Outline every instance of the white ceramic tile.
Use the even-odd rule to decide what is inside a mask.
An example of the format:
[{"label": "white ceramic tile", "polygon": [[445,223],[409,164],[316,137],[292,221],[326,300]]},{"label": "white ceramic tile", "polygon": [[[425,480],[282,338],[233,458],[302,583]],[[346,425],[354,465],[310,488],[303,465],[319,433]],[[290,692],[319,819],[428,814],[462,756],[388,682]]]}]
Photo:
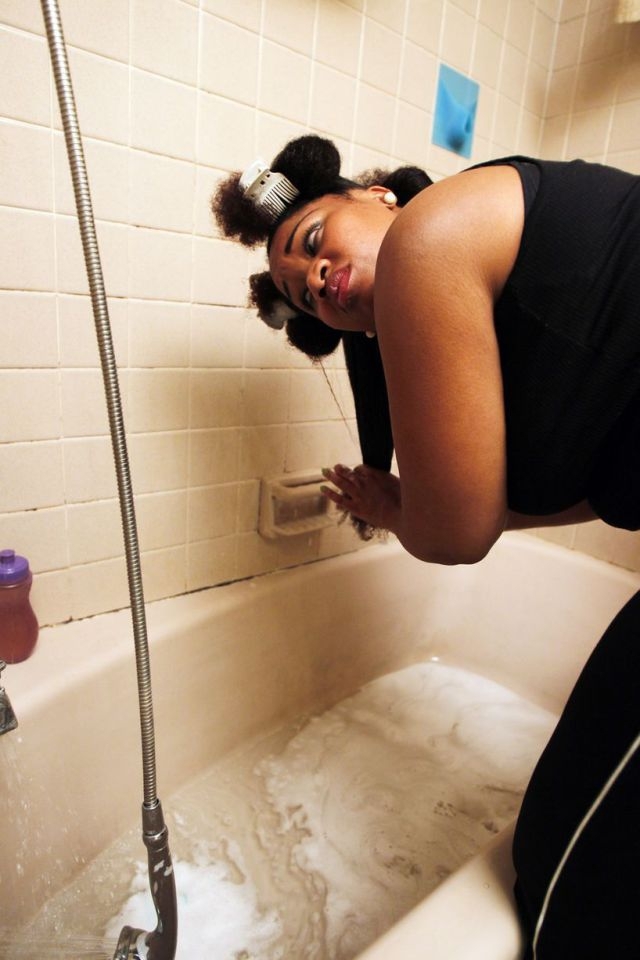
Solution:
[{"label": "white ceramic tile", "polygon": [[258,31],[260,23],[262,0],[234,0],[233,5],[226,0],[201,0],[201,5],[204,10],[244,27]]},{"label": "white ceramic tile", "polygon": [[601,59],[623,52],[626,40],[626,33],[625,28],[614,22],[611,8],[608,4],[599,8],[589,10],[586,18],[584,40],[582,54],[582,61]]},{"label": "white ceramic tile", "polygon": [[193,160],[195,155],[196,114],[197,96],[195,89],[176,82],[134,69],[131,74],[131,88],[132,146],[171,157]]},{"label": "white ceramic tile", "polygon": [[0,21],[4,22],[31,32],[44,33],[44,24],[41,6],[38,0],[0,0]]},{"label": "white ceramic tile", "polygon": [[518,135],[517,148],[517,152],[525,155],[534,156],[538,156],[542,127],[542,122],[540,117],[523,109],[521,113],[521,120]]},{"label": "white ceramic tile", "polygon": [[584,29],[584,21],[580,19],[563,22],[559,25],[554,56],[554,70],[573,66],[579,63]]},{"label": "white ceramic tile", "polygon": [[259,514],[260,492],[260,483],[256,480],[238,484],[238,507],[237,514],[238,532],[244,533],[257,530]]},{"label": "white ceramic tile", "polygon": [[15,371],[5,370],[0,378],[0,409],[2,413],[2,442],[11,442],[55,439],[60,436],[60,409],[57,370],[23,370]]},{"label": "white ceramic tile", "polygon": [[257,426],[240,430],[240,453],[238,474],[240,479],[245,480],[281,474],[285,469],[285,454],[287,438],[287,428],[283,426]]},{"label": "white ceramic tile", "polygon": [[445,6],[444,0],[409,0],[409,7],[407,23],[407,38],[434,53],[438,54],[440,47],[440,42]]},{"label": "white ceramic tile", "polygon": [[219,370],[211,371],[193,370],[190,379],[190,424],[193,429],[238,426],[242,421],[242,396],[243,374],[242,370]]},{"label": "white ceramic tile", "polygon": [[396,95],[398,88],[402,47],[402,39],[398,34],[371,19],[367,19],[365,23],[361,73],[361,77],[364,82],[377,87],[392,95]]},{"label": "white ceramic tile", "polygon": [[618,83],[622,68],[622,56],[614,56],[603,60],[599,60],[581,64],[577,71],[577,80],[573,107],[577,111],[583,111],[606,106],[612,106],[617,93]]},{"label": "white ceramic tile", "polygon": [[340,381],[336,371],[331,371],[325,380],[321,370],[291,371],[290,422],[307,421],[317,421],[343,419],[343,412],[347,412],[344,405],[343,385]]},{"label": "white ceramic tile", "polygon": [[243,361],[245,311],[235,307],[212,306],[194,304],[192,308],[191,323],[191,366],[196,368],[242,367]]},{"label": "white ceramic tile", "polygon": [[129,57],[129,0],[111,0],[107,3],[83,0],[60,0],[59,6],[66,44],[97,53],[105,57],[127,62]]},{"label": "white ceramic tile", "polygon": [[[63,434],[67,437],[96,436],[109,435],[109,424],[101,370],[71,370],[61,370],[61,393]],[[123,407],[126,407],[126,374],[120,373],[119,379]]]},{"label": "white ceramic tile", "polygon": [[543,67],[547,68],[551,66],[555,50],[556,24],[543,13],[538,10],[534,19],[533,36],[530,49],[532,59]]},{"label": "white ceramic tile", "polygon": [[477,26],[476,40],[471,68],[472,77],[483,86],[497,87],[503,47],[503,39],[480,22]]},{"label": "white ceramic tile", "polygon": [[[80,131],[83,137],[91,137],[126,144],[129,138],[129,70],[125,65],[88,52],[70,48],[68,54],[71,75]],[[57,99],[54,99],[54,121],[57,128],[62,128]]]},{"label": "white ceramic tile", "polygon": [[[49,58],[48,49],[43,38],[27,36],[5,28],[0,28],[0,114],[23,121],[47,125],[51,122],[51,96]],[[20,82],[16,82],[16,78],[20,78]]]},{"label": "white ceramic tile", "polygon": [[205,15],[202,22],[201,87],[208,92],[253,106],[256,104],[257,97],[259,40],[256,34],[219,18]]},{"label": "white ceramic tile", "polygon": [[211,208],[211,199],[218,185],[226,177],[223,173],[201,165],[196,165],[196,177],[194,211],[193,217],[195,234],[207,237],[221,239],[222,235],[215,221]]},{"label": "white ceramic tile", "polygon": [[135,505],[141,551],[155,550],[186,543],[187,491],[170,491],[137,496]]},{"label": "white ceramic tile", "polygon": [[284,331],[276,331],[269,328],[252,311],[246,320],[245,361],[245,367],[272,368],[286,367],[296,363],[301,363],[302,354],[287,343]]},{"label": "white ceramic tile", "polygon": [[257,146],[255,153],[262,156],[266,159],[270,160],[278,154],[286,142],[307,132],[305,127],[288,119],[259,112],[256,117],[256,141]]},{"label": "white ceramic tile", "polygon": [[227,483],[236,479],[238,472],[239,432],[233,428],[201,430],[192,430],[190,436],[189,456],[190,460],[189,475],[189,483],[193,486],[202,486],[218,483]]},{"label": "white ceramic tile", "polygon": [[426,162],[431,131],[432,121],[432,115],[409,104],[399,103],[394,150],[403,163],[415,164],[424,167]]},{"label": "white ceramic tile", "polygon": [[572,108],[576,83],[576,68],[572,66],[553,72],[549,85],[547,95],[545,115],[547,119],[558,116],[570,114]]},{"label": "white ceramic tile", "polygon": [[360,96],[355,126],[357,140],[365,145],[384,152],[391,152],[393,137],[395,109],[395,102],[393,98],[381,91],[369,86],[362,84],[360,88]]},{"label": "white ceramic tile", "polygon": [[191,293],[191,276],[192,242],[190,235],[172,233],[165,231],[137,228],[130,232],[130,283],[129,290],[130,296],[139,299],[150,299],[188,301]]},{"label": "white ceramic tile", "polygon": [[131,151],[131,220],[135,225],[180,232],[192,232],[193,218],[195,183],[195,170],[192,164],[138,151]]},{"label": "white ceramic tile", "polygon": [[509,13],[509,0],[480,0],[478,17],[480,22],[491,29],[493,32],[502,37],[505,30]]},{"label": "white ceramic tile", "polygon": [[640,149],[640,124],[638,123],[639,105],[637,101],[629,101],[618,104],[614,107],[609,147],[610,151],[619,152]]},{"label": "white ceramic tile", "polygon": [[3,173],[0,183],[0,204],[48,211],[52,208],[53,192],[52,169],[52,145],[50,132],[42,127],[8,121],[0,121],[0,167]]},{"label": "white ceramic tile", "polygon": [[54,236],[53,217],[47,214],[8,208],[0,208],[0,248],[6,251],[11,250],[11,257],[4,256],[0,260],[0,288],[6,289],[50,291],[54,289]]},{"label": "white ceramic tile", "polygon": [[361,455],[354,438],[345,423],[340,421],[292,424],[289,428],[286,461],[286,471],[296,471],[333,465],[338,462],[354,464],[361,462]]},{"label": "white ceramic tile", "polygon": [[434,102],[434,93],[437,81],[438,66],[436,57],[425,49],[410,42],[405,43],[400,86],[400,97],[405,100],[422,109],[429,109]]},{"label": "white ceramic tile", "polygon": [[312,89],[310,121],[313,128],[333,136],[351,137],[354,130],[356,94],[356,83],[354,79],[342,73],[317,63],[314,70],[314,79]]},{"label": "white ceramic tile", "polygon": [[243,390],[243,411],[244,423],[248,426],[263,424],[273,424],[286,423],[289,415],[289,389],[290,383],[288,371],[270,371],[248,370],[244,373]]},{"label": "white ceramic tile", "polygon": [[160,75],[193,85],[197,79],[198,47],[198,10],[176,0],[130,0],[131,18],[131,62],[136,66]]},{"label": "white ceramic tile", "polygon": [[[61,446],[56,440],[39,442],[7,444],[0,445],[0,477],[4,478],[0,490],[0,512],[11,511],[32,510],[61,505],[65,498]],[[7,482],[7,478],[11,478],[11,483]]]},{"label": "white ceramic tile", "polygon": [[514,46],[524,55],[528,55],[533,33],[533,26],[536,10],[536,3],[532,0],[520,0],[510,3],[505,35],[508,43]]},{"label": "white ceramic tile", "polygon": [[146,493],[173,490],[186,487],[188,472],[188,438],[186,432],[133,434],[128,438],[131,467],[134,489],[135,493]]},{"label": "white ceramic tile", "polygon": [[494,139],[497,145],[503,147],[505,152],[510,152],[514,145],[514,137],[517,131],[520,114],[520,107],[507,97],[498,94],[496,101],[496,110],[494,130]]},{"label": "white ceramic tile", "polygon": [[635,54],[636,48],[631,44],[628,49],[619,75],[617,97],[618,101],[634,100],[640,100],[640,59]]},{"label": "white ceramic tile", "polygon": [[0,543],[26,557],[35,576],[45,571],[63,568],[68,562],[66,520],[66,509],[61,506],[47,509],[32,510],[24,513],[5,513],[0,516]]},{"label": "white ceramic tile", "polygon": [[254,133],[255,112],[246,106],[204,93],[200,93],[198,104],[199,113],[197,155],[197,159],[199,163],[225,170],[243,170],[254,158],[256,153]]},{"label": "white ceramic tile", "polygon": [[[129,204],[130,187],[129,180],[129,153],[126,146],[109,143],[105,141],[84,138],[83,147],[91,196],[92,209],[96,219],[112,220],[121,223],[128,223],[130,215]],[[55,204],[57,212],[75,216],[76,206],[66,149],[62,133],[55,133],[54,141]]]},{"label": "white ceramic tile", "polygon": [[186,430],[189,416],[189,373],[185,370],[137,370],[129,372],[127,416],[129,430],[134,433]]},{"label": "white ceramic tile", "polygon": [[522,101],[527,71],[527,61],[521,51],[509,44],[505,44],[503,50],[503,57],[500,81],[500,91],[518,104]]},{"label": "white ceramic tile", "polygon": [[190,543],[199,540],[208,540],[218,537],[227,536],[235,532],[236,526],[237,498],[237,489],[235,483],[226,485],[210,486],[192,489],[189,494],[188,511],[188,538]]},{"label": "white ceramic tile", "polygon": [[68,569],[43,573],[34,579],[31,594],[32,605],[40,627],[66,622],[71,618],[71,610],[69,576]]},{"label": "white ceramic tile", "polygon": [[523,102],[524,107],[539,117],[545,116],[545,107],[549,76],[548,71],[530,59],[528,65],[528,69]]},{"label": "white ceramic tile", "polygon": [[[367,17],[371,17],[393,30],[399,33],[403,32],[405,13],[407,4],[407,0],[397,0],[391,3],[387,0],[368,0],[366,9]],[[474,4],[477,0],[471,0]]]},{"label": "white ceramic tile", "polygon": [[77,619],[108,611],[125,608],[129,605],[129,597],[124,558],[73,567],[69,570],[70,600],[72,618]]},{"label": "white ceramic tile", "polygon": [[238,577],[247,577],[262,574],[275,569],[281,569],[317,559],[319,539],[317,534],[270,540],[262,537],[256,533],[247,533],[238,536]]},{"label": "white ceramic tile", "polygon": [[117,486],[110,438],[105,436],[68,439],[63,442],[65,490],[67,502],[71,503],[114,498],[117,494]]},{"label": "white ceramic tile", "polygon": [[462,10],[448,2],[446,8],[441,50],[441,57],[444,62],[458,70],[468,74],[470,68],[475,28],[475,20]]},{"label": "white ceramic tile", "polygon": [[540,151],[540,156],[545,159],[565,159],[565,141],[569,123],[569,118],[566,114],[556,117],[552,117],[546,120],[542,133]]},{"label": "white ceramic tile", "polygon": [[116,499],[88,503],[69,505],[67,509],[69,550],[70,564],[74,565],[99,561],[122,556],[124,550],[122,528],[119,505]]},{"label": "white ceramic tile", "polygon": [[261,109],[301,123],[306,122],[309,105],[311,66],[309,59],[283,46],[265,40],[263,44],[261,65],[259,102]]},{"label": "white ceramic tile", "polygon": [[151,601],[184,593],[187,588],[186,563],[186,549],[183,545],[154,551],[145,552],[142,556],[142,573],[145,586],[145,597]]},{"label": "white ceramic tile", "polygon": [[152,301],[130,300],[129,306],[130,350],[130,366],[135,367],[186,367],[189,361],[189,346],[190,312],[189,305],[185,303],[167,303],[160,301]]},{"label": "white ceramic tile", "polygon": [[316,5],[315,0],[265,0],[264,7],[264,35],[270,39],[278,42],[285,43],[293,49],[306,54],[311,54],[316,12]]},{"label": "white ceramic tile", "polygon": [[238,577],[237,560],[237,540],[235,536],[229,536],[210,541],[204,540],[188,545],[187,550],[187,584],[189,590],[196,590],[233,580]]},{"label": "white ceramic tile", "polygon": [[6,291],[0,291],[0,338],[2,345],[0,360],[0,367],[56,367],[58,354],[57,341],[56,306],[53,295]]},{"label": "white ceramic tile", "polygon": [[[74,296],[60,295],[57,300],[59,332],[60,361],[62,366],[73,367],[98,367],[101,362],[91,301],[88,296]],[[127,365],[128,352],[127,339],[128,335],[127,314],[127,301],[108,298],[107,305],[112,342],[116,361],[119,368]]]},{"label": "white ceramic tile", "polygon": [[568,157],[597,157],[600,161],[604,160],[611,118],[612,107],[604,107],[600,109],[592,109],[585,113],[577,112],[572,113],[567,144]]},{"label": "white ceramic tile", "polygon": [[326,0],[320,5],[315,50],[315,57],[324,64],[352,76],[356,76],[358,71],[361,40],[364,21],[361,15],[337,0]]},{"label": "white ceramic tile", "polygon": [[196,237],[193,243],[193,299],[195,303],[237,306],[245,306],[248,296],[248,267],[247,252],[239,243]]}]

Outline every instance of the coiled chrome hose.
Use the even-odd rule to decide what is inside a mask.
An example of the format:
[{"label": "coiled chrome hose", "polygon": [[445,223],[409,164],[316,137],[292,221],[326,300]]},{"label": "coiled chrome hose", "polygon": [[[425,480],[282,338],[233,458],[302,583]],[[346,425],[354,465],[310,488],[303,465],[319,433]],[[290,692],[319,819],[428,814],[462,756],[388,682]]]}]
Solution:
[{"label": "coiled chrome hose", "polygon": [[147,629],[136,520],[120,392],[105,290],[87,173],[61,20],[57,0],[41,0],[42,9],[64,132],[100,355],[117,481],[123,531],[135,649],[141,734],[143,778],[143,839],[148,850],[150,886],[158,919],[157,929],[151,934],[125,927],[121,935],[114,960],[127,957],[154,960],[174,960],[177,941],[177,915],[175,883],[168,843],[168,833],[156,793],[155,737]]}]

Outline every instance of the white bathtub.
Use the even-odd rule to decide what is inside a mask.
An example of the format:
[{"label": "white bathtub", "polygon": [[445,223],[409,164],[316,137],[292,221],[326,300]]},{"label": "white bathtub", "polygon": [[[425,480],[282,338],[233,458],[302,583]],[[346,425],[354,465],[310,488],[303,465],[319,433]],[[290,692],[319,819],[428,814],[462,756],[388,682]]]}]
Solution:
[{"label": "white bathtub", "polygon": [[[523,534],[507,534],[480,565],[452,568],[421,564],[394,545],[379,545],[350,555],[148,605],[157,738],[159,796],[164,799],[219,756],[257,732],[299,715],[322,711],[380,675],[434,656],[488,676],[557,714],[589,652],[614,614],[640,585],[640,577]],[[16,929],[87,862],[137,820],[141,796],[140,750],[134,660],[128,610],[44,630],[31,660],[8,668],[2,677],[21,726],[0,739],[0,774],[4,811],[0,821],[0,927]],[[516,960],[521,946],[511,899],[510,829],[502,833],[363,954],[361,960],[418,960]]]}]

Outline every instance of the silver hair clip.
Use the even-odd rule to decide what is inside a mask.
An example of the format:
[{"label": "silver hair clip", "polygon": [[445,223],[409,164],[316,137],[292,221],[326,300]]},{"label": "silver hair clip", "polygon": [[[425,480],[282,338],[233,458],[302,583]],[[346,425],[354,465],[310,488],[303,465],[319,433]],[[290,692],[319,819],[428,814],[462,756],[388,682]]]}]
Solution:
[{"label": "silver hair clip", "polygon": [[249,200],[260,210],[265,212],[273,222],[284,213],[286,209],[298,196],[299,192],[284,174],[270,171],[262,159],[258,159],[242,174],[239,183],[245,197]]}]

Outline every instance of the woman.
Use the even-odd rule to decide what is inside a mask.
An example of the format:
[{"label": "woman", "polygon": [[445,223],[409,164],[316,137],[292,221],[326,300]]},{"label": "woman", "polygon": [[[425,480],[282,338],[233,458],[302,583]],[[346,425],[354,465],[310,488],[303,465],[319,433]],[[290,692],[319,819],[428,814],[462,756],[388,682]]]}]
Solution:
[{"label": "woman", "polygon": [[[352,471],[340,464],[326,473],[337,489],[326,494],[363,523],[393,531],[411,554],[430,563],[471,563],[483,558],[506,527],[575,523],[598,516],[617,527],[640,528],[640,178],[598,165],[509,158],[482,165],[435,184],[416,167],[371,175],[360,185],[341,179],[339,155],[330,141],[304,136],[289,143],[267,170],[229,177],[212,203],[223,232],[249,245],[267,240],[269,272],[252,278],[252,301],[271,326],[286,326],[289,340],[313,357],[331,352],[343,339],[356,405],[364,464]],[[640,726],[639,595],[614,622],[588,664],[527,791],[514,845],[518,901],[530,952],[541,960],[634,955],[633,909],[620,916],[618,906],[640,897],[640,884],[628,873],[640,850],[630,816],[640,777],[635,749],[607,788],[609,775],[633,745]],[[392,449],[396,454],[400,477],[389,474]],[[591,727],[593,697],[598,701],[598,728]]]}]

